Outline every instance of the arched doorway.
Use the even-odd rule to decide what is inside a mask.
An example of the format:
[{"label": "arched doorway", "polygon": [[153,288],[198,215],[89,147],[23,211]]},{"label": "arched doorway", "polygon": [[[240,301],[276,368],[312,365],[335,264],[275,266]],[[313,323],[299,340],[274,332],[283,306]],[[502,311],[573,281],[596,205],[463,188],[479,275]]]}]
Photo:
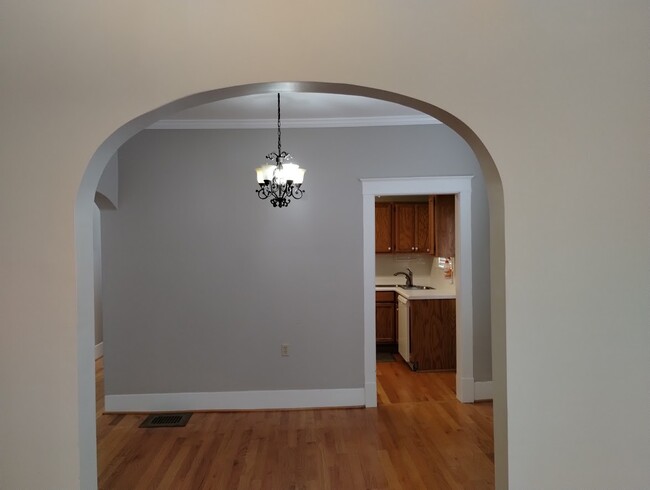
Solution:
[{"label": "arched doorway", "polygon": [[432,105],[390,92],[349,85],[307,82],[288,82],[247,85],[212,91],[194,95],[171,103],[137,118],[123,126],[110,136],[95,153],[84,176],[78,195],[76,213],[79,328],[79,378],[82,469],[82,482],[89,483],[95,480],[96,474],[94,455],[94,412],[91,408],[94,400],[92,330],[92,305],[88,296],[92,297],[92,266],[92,234],[89,243],[89,232],[92,228],[92,216],[88,216],[97,182],[108,160],[123,143],[136,133],[162,117],[193,106],[212,101],[251,94],[294,91],[299,92],[315,92],[365,96],[393,102],[411,107],[434,117],[453,129],[465,139],[477,156],[487,180],[490,204],[491,238],[493,242],[491,263],[493,290],[492,320],[493,330],[493,370],[496,383],[495,394],[495,432],[497,460],[497,472],[504,474],[505,448],[505,417],[499,414],[505,404],[505,352],[503,348],[505,333],[504,324],[498,320],[503,318],[503,218],[501,187],[494,163],[483,145],[469,128],[452,115]]}]

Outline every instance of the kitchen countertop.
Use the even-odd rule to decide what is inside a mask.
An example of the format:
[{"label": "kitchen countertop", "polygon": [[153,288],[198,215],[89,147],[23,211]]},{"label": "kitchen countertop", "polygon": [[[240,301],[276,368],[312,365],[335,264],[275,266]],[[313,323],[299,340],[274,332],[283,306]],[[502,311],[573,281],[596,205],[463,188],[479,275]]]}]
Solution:
[{"label": "kitchen countertop", "polygon": [[385,286],[376,286],[376,291],[394,291],[408,300],[440,299],[455,299],[456,295],[447,291],[441,291],[436,289],[422,290],[410,290],[404,289],[398,286]]}]

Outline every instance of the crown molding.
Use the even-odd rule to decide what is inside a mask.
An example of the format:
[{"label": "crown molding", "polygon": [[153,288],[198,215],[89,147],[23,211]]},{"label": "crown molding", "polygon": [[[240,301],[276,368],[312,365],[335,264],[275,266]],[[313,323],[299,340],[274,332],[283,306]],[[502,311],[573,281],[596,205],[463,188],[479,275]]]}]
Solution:
[{"label": "crown molding", "polygon": [[[325,128],[348,127],[389,126],[419,125],[442,124],[437,120],[427,115],[417,115],[413,116],[352,117],[326,118],[282,119],[282,128]],[[158,121],[146,129],[265,129],[277,127],[277,119],[168,119]]]}]

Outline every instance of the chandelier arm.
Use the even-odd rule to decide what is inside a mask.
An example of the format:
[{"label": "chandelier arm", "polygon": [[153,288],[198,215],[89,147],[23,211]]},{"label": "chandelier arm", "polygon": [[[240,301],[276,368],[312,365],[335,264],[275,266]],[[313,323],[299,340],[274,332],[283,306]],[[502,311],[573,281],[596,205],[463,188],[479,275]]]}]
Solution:
[{"label": "chandelier arm", "polygon": [[302,198],[304,194],[304,190],[303,190],[298,186],[292,186],[291,195],[293,198],[297,200]]}]

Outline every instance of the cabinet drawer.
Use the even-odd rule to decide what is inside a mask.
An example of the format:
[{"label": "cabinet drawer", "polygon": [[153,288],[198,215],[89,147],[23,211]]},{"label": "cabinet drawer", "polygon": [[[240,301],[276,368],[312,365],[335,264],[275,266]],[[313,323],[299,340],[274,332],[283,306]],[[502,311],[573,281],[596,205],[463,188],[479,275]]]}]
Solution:
[{"label": "cabinet drawer", "polygon": [[394,302],[395,300],[395,292],[391,291],[376,291],[376,302]]}]

